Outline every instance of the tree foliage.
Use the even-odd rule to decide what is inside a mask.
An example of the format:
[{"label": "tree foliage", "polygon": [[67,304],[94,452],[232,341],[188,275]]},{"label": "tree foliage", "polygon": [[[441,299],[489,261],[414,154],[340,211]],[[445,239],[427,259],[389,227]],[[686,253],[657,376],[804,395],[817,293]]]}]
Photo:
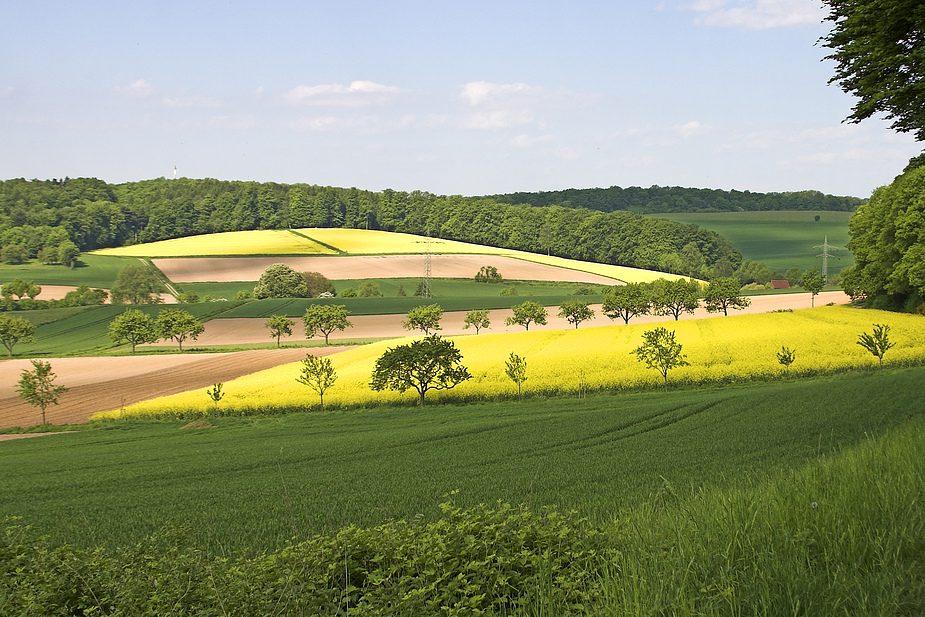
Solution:
[{"label": "tree foliage", "polygon": [[52,404],[57,404],[59,396],[69,389],[65,386],[53,384],[56,376],[52,371],[50,363],[39,360],[30,360],[33,370],[23,369],[16,387],[19,396],[29,404],[40,407],[42,418],[42,424],[46,424],[46,408]]},{"label": "tree foliage", "polygon": [[473,279],[477,282],[496,283],[500,283],[504,280],[496,267],[488,265],[489,266],[482,266]]},{"label": "tree foliage", "polygon": [[819,294],[824,288],[826,281],[817,268],[812,268],[804,272],[801,278],[801,286],[806,291],[811,293],[811,306],[814,306],[814,302],[815,296]]},{"label": "tree foliage", "polygon": [[319,357],[309,354],[301,362],[300,375],[296,377],[296,381],[311,388],[319,395],[320,401],[320,411],[324,412],[324,393],[337,381],[337,375],[330,358],[324,357]]},{"label": "tree foliage", "polygon": [[386,351],[377,361],[369,386],[376,391],[388,389],[404,392],[412,387],[419,394],[419,404],[423,407],[425,403],[425,394],[430,390],[439,390],[450,389],[472,377],[462,362],[462,355],[453,342],[443,339],[438,335],[430,335],[406,345],[399,345]]},{"label": "tree foliage", "polygon": [[254,289],[254,294],[257,299],[276,298],[292,298],[305,297],[307,293],[306,282],[302,275],[286,264],[278,263],[270,266],[262,273]]},{"label": "tree foliage", "polygon": [[641,283],[629,283],[625,285],[615,285],[605,294],[602,306],[602,313],[612,320],[619,318],[623,319],[626,325],[634,317],[648,314],[650,307],[650,295],[647,287]]},{"label": "tree foliage", "polygon": [[306,297],[316,298],[324,294],[329,294],[332,296],[336,294],[335,284],[318,272],[303,272],[302,276],[306,286]]},{"label": "tree foliage", "polygon": [[282,315],[273,315],[265,322],[264,326],[269,329],[271,338],[275,338],[277,341],[277,347],[280,348],[280,340],[282,336],[292,336],[292,327],[294,326],[295,322]]},{"label": "tree foliage", "polygon": [[109,323],[108,332],[110,339],[117,345],[124,341],[131,343],[133,355],[138,344],[151,343],[156,342],[160,336],[156,323],[149,315],[138,309],[128,309]]},{"label": "tree foliage", "polygon": [[833,22],[833,29],[823,40],[823,45],[834,52],[826,58],[836,62],[836,73],[829,83],[836,83],[847,93],[854,95],[858,100],[847,120],[856,123],[878,114],[884,114],[892,123],[892,128],[900,132],[912,132],[919,141],[925,140],[925,11],[920,0],[823,0],[830,10],[826,20]]},{"label": "tree foliage", "polygon": [[577,329],[581,322],[590,320],[594,318],[595,314],[594,310],[590,308],[590,303],[582,300],[575,299],[573,300],[568,300],[562,303],[559,308],[558,317],[566,319],[570,323]]},{"label": "tree foliage", "polygon": [[342,331],[349,327],[354,327],[348,319],[349,312],[344,305],[310,304],[302,318],[307,339],[312,338],[319,332],[325,337],[325,345],[329,345],[329,335],[336,330]]},{"label": "tree foliage", "polygon": [[8,350],[8,357],[12,357],[12,350],[15,345],[21,342],[34,342],[35,325],[30,321],[21,317],[6,315],[0,315],[0,342]]},{"label": "tree foliage", "polygon": [[519,325],[524,327],[528,332],[530,323],[535,323],[539,325],[547,325],[547,320],[548,312],[541,304],[531,301],[526,301],[523,303],[512,307],[513,314],[505,319],[505,325]]},{"label": "tree foliage", "polygon": [[477,335],[481,329],[486,329],[490,327],[490,320],[489,315],[490,311],[485,309],[478,309],[467,312],[464,321],[463,329],[475,328]]},{"label": "tree foliage", "polygon": [[682,353],[682,345],[676,341],[675,331],[670,331],[663,327],[657,328],[643,332],[643,344],[630,352],[636,355],[638,361],[646,363],[647,368],[658,370],[663,377],[665,390],[667,391],[669,370],[682,366],[689,365]]},{"label": "tree foliage", "polygon": [[163,287],[151,268],[141,264],[126,266],[120,270],[111,291],[111,300],[113,304],[158,304],[162,302],[159,294],[163,291]]},{"label": "tree foliage", "polygon": [[182,309],[168,308],[160,311],[155,321],[160,338],[177,342],[180,351],[182,352],[182,344],[186,339],[196,340],[204,330],[204,325],[190,313]]},{"label": "tree foliage", "polygon": [[518,391],[518,398],[522,400],[522,385],[527,379],[527,364],[526,359],[511,351],[508,359],[505,362],[505,375],[517,385]]},{"label": "tree foliage", "polygon": [[700,285],[697,281],[680,279],[669,280],[665,279],[658,279],[650,285],[650,304],[652,312],[657,315],[671,315],[677,321],[681,314],[687,313],[692,314],[699,306]]},{"label": "tree foliage", "polygon": [[407,315],[407,319],[402,321],[403,328],[407,330],[421,330],[426,337],[433,332],[441,329],[440,322],[444,314],[444,310],[437,304],[432,304],[412,308]]},{"label": "tree foliage", "polygon": [[857,344],[867,350],[873,355],[878,358],[881,370],[883,366],[883,357],[888,350],[895,346],[895,342],[889,341],[889,334],[890,326],[882,324],[874,324],[872,333],[862,333],[859,337]]},{"label": "tree foliage", "polygon": [[749,306],[751,302],[750,299],[741,295],[741,286],[738,279],[730,277],[728,278],[722,278],[712,279],[709,283],[704,293],[704,302],[706,310],[711,313],[722,312],[727,316],[729,308],[741,310]]},{"label": "tree foliage", "polygon": [[915,311],[925,299],[925,237],[922,233],[925,221],[925,167],[918,167],[898,176],[891,185],[877,188],[868,203],[858,209],[849,221],[850,240],[847,245],[854,255],[854,265],[845,272],[843,282],[845,289],[856,299],[864,298],[868,307],[881,309]]}]

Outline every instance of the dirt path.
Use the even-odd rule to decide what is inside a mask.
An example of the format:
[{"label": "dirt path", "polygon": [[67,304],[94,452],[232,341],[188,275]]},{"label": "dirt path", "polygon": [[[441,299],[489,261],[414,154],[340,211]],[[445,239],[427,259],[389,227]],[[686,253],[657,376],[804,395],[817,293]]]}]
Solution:
[{"label": "dirt path", "polygon": [[[84,422],[93,413],[115,409],[144,400],[199,388],[205,389],[217,382],[226,382],[243,375],[303,359],[308,351],[320,355],[343,351],[345,347],[303,349],[290,348],[247,351],[223,354],[199,354],[105,358],[62,358],[49,360],[57,377],[56,382],[67,386],[69,390],[60,399],[59,404],[46,409],[46,421],[57,424]],[[19,400],[15,387],[22,370],[32,368],[28,360],[7,360],[0,363],[0,427],[37,425],[41,420],[40,410]]]}]

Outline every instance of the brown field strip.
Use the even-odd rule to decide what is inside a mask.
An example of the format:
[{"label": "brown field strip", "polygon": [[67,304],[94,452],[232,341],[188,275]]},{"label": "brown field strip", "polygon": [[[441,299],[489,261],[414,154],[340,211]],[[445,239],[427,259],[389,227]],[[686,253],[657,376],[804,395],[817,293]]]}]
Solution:
[{"label": "brown field strip", "polygon": [[[116,358],[66,358],[49,360],[57,377],[56,382],[69,387],[68,392],[61,396],[59,403],[46,409],[47,422],[58,424],[85,422],[95,412],[118,409],[122,406],[156,397],[202,388],[205,397],[205,389],[217,382],[225,382],[244,375],[287,363],[300,361],[309,352],[320,356],[343,350],[347,347],[326,348],[291,348],[247,351],[219,354],[120,357]],[[14,390],[22,369],[32,367],[27,360],[7,360],[0,363],[0,427],[37,425],[41,419],[40,410],[21,401]]]}]

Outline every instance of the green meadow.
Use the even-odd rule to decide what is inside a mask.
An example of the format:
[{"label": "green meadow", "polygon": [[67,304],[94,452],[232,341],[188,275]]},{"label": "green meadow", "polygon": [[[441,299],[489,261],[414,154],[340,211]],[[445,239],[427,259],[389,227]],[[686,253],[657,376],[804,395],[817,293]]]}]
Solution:
[{"label": "green meadow", "polygon": [[347,525],[373,526],[391,519],[434,518],[452,490],[460,507],[503,500],[536,509],[551,503],[601,524],[652,501],[669,487],[681,497],[739,484],[743,480],[788,472],[900,426],[923,413],[920,402],[925,394],[925,368],[911,368],[737,387],[679,390],[666,393],[645,393],[414,408],[380,408],[353,412],[299,413],[270,417],[209,419],[214,428],[181,430],[182,422],[116,421],[73,433],[0,443],[0,465],[6,471],[0,494],[0,516],[21,516],[54,543],[118,546],[134,543],[168,524],[189,524],[198,547],[216,554],[277,550],[289,541],[335,531]]},{"label": "green meadow", "polygon": [[719,234],[733,243],[742,253],[745,259],[764,262],[771,270],[781,273],[794,266],[804,270],[814,267],[822,269],[822,258],[815,257],[823,252],[821,248],[827,236],[829,245],[841,248],[836,251],[829,251],[836,257],[828,260],[829,273],[836,273],[853,264],[853,255],[845,248],[848,241],[848,221],[853,213],[826,211],[760,211],[752,212],[694,213],[669,213],[656,216],[676,221],[695,224]]}]

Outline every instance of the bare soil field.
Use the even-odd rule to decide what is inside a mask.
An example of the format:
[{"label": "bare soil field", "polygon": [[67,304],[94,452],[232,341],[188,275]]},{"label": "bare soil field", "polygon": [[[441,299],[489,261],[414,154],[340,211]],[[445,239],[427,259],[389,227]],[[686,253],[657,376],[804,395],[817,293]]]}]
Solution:
[{"label": "bare soil field", "polygon": [[[96,412],[118,409],[122,406],[152,398],[199,388],[206,389],[215,383],[228,381],[243,375],[303,359],[308,354],[325,355],[346,349],[342,347],[256,350],[229,353],[115,357],[64,358],[49,360],[56,375],[56,383],[67,386],[70,390],[60,397],[59,404],[46,409],[47,422],[58,424],[83,422]],[[0,427],[29,426],[41,423],[40,408],[26,404],[18,397],[15,387],[22,370],[33,368],[28,360],[8,360],[0,362]]]},{"label": "bare soil field", "polygon": [[[301,272],[319,272],[331,280],[371,278],[403,278],[420,276],[424,270],[425,260],[424,255],[388,255],[384,256],[237,257],[153,259],[153,263],[174,283],[256,281],[267,267],[275,263],[284,263]],[[540,264],[510,257],[485,255],[447,255],[433,254],[431,258],[431,276],[437,278],[473,278],[482,266],[495,266],[505,279],[516,280],[559,281],[612,285],[617,281],[610,278],[584,272]]]},{"label": "bare soil field", "polygon": [[[213,384],[282,364],[301,360],[308,351],[322,356],[350,349],[344,346],[325,348],[288,348],[248,351],[223,354],[200,354],[50,359],[58,382],[70,388],[57,405],[46,410],[47,421],[54,423],[80,423],[94,413],[114,409],[139,401],[198,388],[206,389]],[[27,360],[0,360],[0,427],[35,425],[40,422],[40,410],[22,402],[14,390],[22,369],[32,368]],[[197,345],[209,345],[272,342],[263,319],[226,319],[207,322],[205,331],[197,341]],[[405,315],[351,316],[354,327],[331,335],[331,341],[361,338],[394,338],[408,335],[401,325]],[[809,308],[812,302],[810,293],[753,296],[751,305],[743,311],[733,311],[729,314],[762,313],[777,310]],[[445,313],[440,333],[444,335],[474,334],[473,330],[463,330],[464,312]],[[491,333],[521,331],[521,326],[504,326],[504,319],[512,314],[510,310],[495,310],[490,313]],[[820,293],[815,299],[815,306],[846,303],[850,300],[842,291]],[[550,306],[547,326],[531,325],[531,330],[562,329],[574,327],[555,315],[558,309]],[[596,319],[580,324],[581,328],[617,325],[601,314],[599,305],[595,307]],[[683,315],[681,319],[721,318],[723,314],[711,314],[700,308],[692,315]],[[631,320],[632,324],[671,321],[672,317],[645,316]],[[296,320],[293,337],[283,338],[284,342],[305,339],[301,321]]]}]

